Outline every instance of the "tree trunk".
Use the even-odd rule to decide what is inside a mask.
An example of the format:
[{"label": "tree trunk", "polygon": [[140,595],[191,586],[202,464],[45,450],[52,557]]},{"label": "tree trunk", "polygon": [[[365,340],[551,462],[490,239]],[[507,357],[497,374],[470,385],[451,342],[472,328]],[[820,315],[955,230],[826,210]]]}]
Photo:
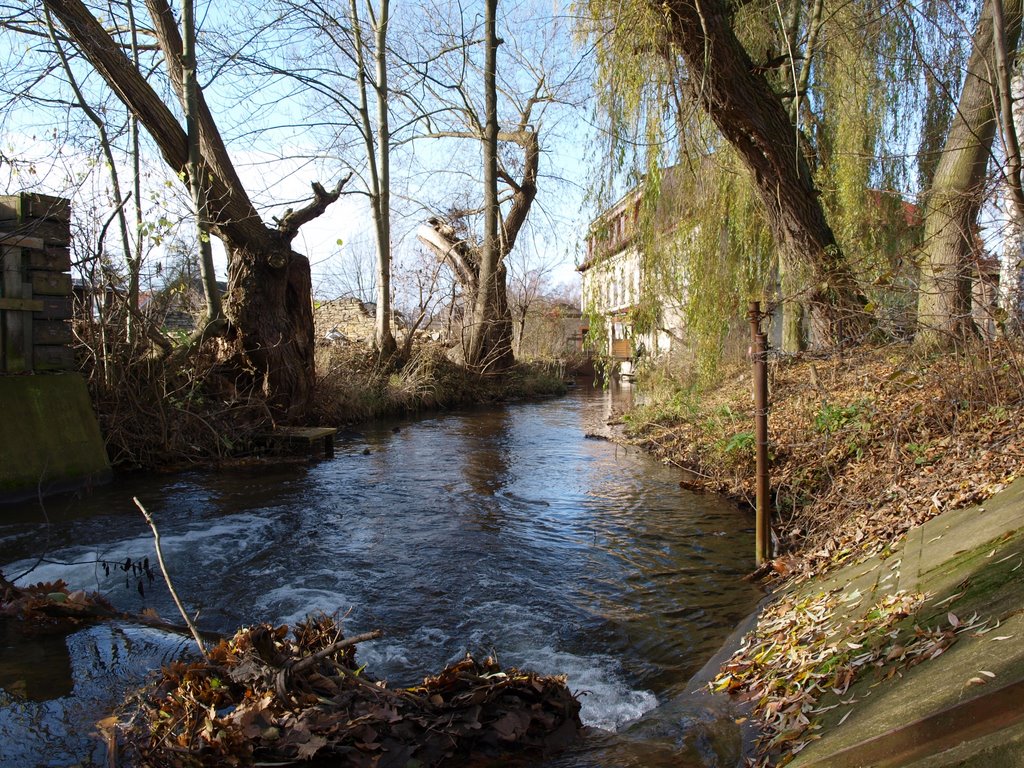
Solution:
[{"label": "tree trunk", "polygon": [[788,354],[796,354],[805,351],[807,345],[804,324],[804,308],[803,303],[796,295],[799,289],[792,266],[785,263],[785,259],[780,259],[779,281],[782,298],[782,351]]},{"label": "tree trunk", "polygon": [[[365,49],[357,0],[349,0],[349,12],[355,50],[356,78],[360,126],[367,162],[369,194],[374,225],[377,260],[376,310],[375,317],[374,344],[379,355],[386,357],[394,353],[397,347],[391,324],[391,245],[390,222],[390,140],[386,43],[389,20],[389,0],[381,0],[379,14],[375,21],[374,49],[375,80],[373,84],[377,118],[376,131],[370,119]],[[374,16],[371,8],[370,19]]]},{"label": "tree trunk", "polygon": [[488,342],[498,340],[502,337],[498,329],[491,329],[492,321],[502,316],[491,314],[499,309],[498,285],[499,245],[498,223],[500,218],[497,184],[497,158],[498,136],[496,75],[496,57],[498,42],[496,31],[497,0],[485,0],[485,57],[484,74],[485,120],[482,141],[483,167],[483,239],[481,244],[478,266],[477,292],[473,299],[472,323],[469,340],[465,350],[466,363],[471,366],[481,366],[490,355]]},{"label": "tree trunk", "polygon": [[233,250],[229,263],[228,298],[225,309],[231,324],[234,338],[254,368],[256,385],[274,410],[290,420],[301,418],[311,397],[315,380],[313,366],[314,330],[311,297],[311,273],[308,259],[282,243],[277,257],[284,258],[283,266],[273,266],[278,260],[263,253],[237,248]]},{"label": "tree trunk", "polygon": [[[924,242],[918,302],[918,327],[916,342],[924,347],[945,345],[971,332],[973,325],[970,306],[972,257],[976,250],[976,225],[982,201],[985,176],[997,125],[991,77],[996,70],[993,15],[995,0],[985,0],[975,34],[966,76],[957,109],[933,178],[933,184],[925,198]],[[1011,0],[1005,4],[1005,43],[1007,54],[1012,57],[1015,53],[1021,26],[1021,0]]]},{"label": "tree trunk", "polygon": [[[481,328],[478,356],[474,364],[493,371],[510,367],[516,361],[513,349],[513,322],[507,296],[507,271],[505,259],[514,246],[536,196],[540,154],[539,141],[536,132],[525,127],[525,119],[529,116],[525,114],[517,130],[499,132],[499,140],[517,143],[523,150],[523,174],[520,180],[515,180],[503,165],[496,172],[513,191],[511,208],[501,223],[496,265],[491,285],[491,296],[482,309],[487,320],[472,329]],[[474,309],[474,324],[477,299],[481,296],[483,250],[460,238],[451,223],[439,218],[433,218],[417,232],[418,239],[441,260],[451,265],[467,299],[467,303]]]},{"label": "tree trunk", "polygon": [[487,333],[484,340],[484,354],[478,363],[484,371],[503,371],[511,367],[515,362],[513,347],[513,323],[507,295],[507,271],[505,263],[502,259],[497,266],[494,283],[493,301],[488,313]]},{"label": "tree trunk", "polygon": [[206,305],[205,325],[200,332],[204,334],[209,326],[222,321],[223,314],[221,298],[216,279],[209,228],[209,215],[206,184],[204,180],[199,130],[197,65],[195,47],[194,0],[184,0],[182,8],[183,44],[181,59],[182,75],[181,100],[185,115],[188,146],[188,182],[195,210],[197,239],[200,256],[200,273]]},{"label": "tree trunk", "polygon": [[376,42],[375,56],[377,85],[376,92],[378,117],[377,146],[380,181],[380,234],[378,266],[378,295],[375,338],[380,355],[391,355],[398,349],[391,324],[392,316],[391,291],[391,271],[390,182],[390,148],[391,136],[389,118],[389,99],[386,46],[389,23],[389,0],[381,0],[375,36]]},{"label": "tree trunk", "polygon": [[[265,394],[277,415],[287,421],[299,420],[306,411],[314,387],[313,330],[310,269],[307,258],[290,250],[290,244],[301,226],[321,214],[339,197],[344,181],[329,193],[318,184],[313,184],[314,200],[299,211],[288,211],[272,229],[261,220],[241,184],[201,91],[196,89],[194,108],[198,123],[199,143],[204,181],[209,183],[207,200],[211,233],[223,239],[229,255],[229,291],[224,311],[231,324],[228,334],[251,371],[253,388]],[[188,138],[171,112],[144,77],[79,0],[44,0],[44,4],[61,22],[69,36],[100,75],[150,133],[169,167],[177,174],[188,175]],[[167,0],[145,0],[170,78],[180,102],[185,99],[185,73],[182,65],[183,43]]]},{"label": "tree trunk", "polygon": [[780,99],[762,74],[758,73],[734,32],[725,0],[669,0],[658,7],[665,15],[670,37],[686,63],[692,98],[703,106],[727,141],[734,147],[752,175],[776,243],[784,257],[808,264],[814,283],[809,305],[814,323],[827,342],[840,343],[858,339],[868,329],[865,300],[829,226],[806,161],[797,143],[798,133]]},{"label": "tree trunk", "polygon": [[1021,185],[1021,167],[1019,141],[1019,134],[1024,121],[1021,105],[1024,98],[1024,79],[1018,74],[1011,78],[1008,92],[1001,92],[1001,98],[1004,102],[1004,116],[1007,104],[1011,105],[1010,112],[1003,120],[1003,131],[1014,137],[1014,141],[1006,143],[1016,148],[1016,163],[1008,172],[1007,188],[1011,220],[1002,255],[999,283],[999,305],[1002,315],[1000,326],[1001,333],[1008,336],[1020,335],[1024,330],[1024,192]]},{"label": "tree trunk", "polygon": [[1002,256],[999,283],[999,305],[1002,315],[1000,331],[1004,336],[1017,336],[1024,332],[1024,222],[1012,222]]}]

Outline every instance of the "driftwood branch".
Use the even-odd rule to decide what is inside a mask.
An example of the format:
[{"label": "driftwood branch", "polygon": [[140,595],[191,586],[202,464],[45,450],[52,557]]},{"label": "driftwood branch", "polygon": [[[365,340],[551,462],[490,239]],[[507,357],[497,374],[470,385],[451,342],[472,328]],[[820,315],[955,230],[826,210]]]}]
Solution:
[{"label": "driftwood branch", "polygon": [[288,683],[290,677],[313,666],[318,662],[341,650],[369,640],[380,638],[384,633],[378,629],[338,641],[294,663],[285,665],[278,671],[275,681],[275,688],[278,695],[282,697],[286,696]]},{"label": "driftwood branch", "polygon": [[163,558],[159,533],[154,521],[137,497],[133,497],[133,501],[144,517],[150,527],[154,537],[155,550],[160,568],[171,595],[178,609],[193,637],[203,658],[209,663],[209,658],[201,636],[193,621],[188,615],[172,583]]},{"label": "driftwood branch", "polygon": [[293,673],[298,673],[314,665],[318,661],[339,651],[366,641],[377,639],[383,636],[383,631],[378,629],[340,640],[324,648],[317,652],[303,658],[294,664],[290,668]]}]

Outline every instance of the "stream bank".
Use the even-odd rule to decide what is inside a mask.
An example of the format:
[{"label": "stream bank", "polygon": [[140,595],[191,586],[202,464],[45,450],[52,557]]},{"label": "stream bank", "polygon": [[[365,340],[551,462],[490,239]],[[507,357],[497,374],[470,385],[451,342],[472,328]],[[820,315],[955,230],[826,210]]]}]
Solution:
[{"label": "stream bank", "polygon": [[[912,348],[897,346],[848,350],[841,356],[771,361],[769,432],[777,554],[764,573],[777,596],[758,618],[757,627],[723,667],[714,687],[751,702],[763,741],[757,764],[837,765],[835,753],[860,742],[943,708],[924,691],[941,692],[944,704],[963,702],[1014,680],[1020,635],[996,629],[1015,618],[1021,604],[1018,533],[1020,494],[1011,483],[1024,472],[1021,346],[1002,341],[951,354],[920,356]],[[724,492],[742,500],[753,498],[753,413],[749,376],[744,366],[729,369],[717,387],[699,393],[669,376],[655,377],[646,404],[624,415],[627,438],[683,471],[684,485]],[[848,765],[904,765],[917,758],[896,749],[893,734],[867,759],[862,745],[847,753]],[[962,753],[976,752],[999,740],[990,733],[981,741],[948,727],[947,734],[959,733],[971,744]],[[960,680],[967,667],[948,669],[946,655],[980,667]],[[973,597],[972,587],[984,582],[999,596]],[[982,512],[992,504],[1010,510],[1001,517]],[[934,579],[946,573],[961,575],[952,585]],[[1011,744],[1020,734],[1011,730],[998,738]],[[958,648],[984,648],[983,658]],[[906,731],[920,740],[923,724]],[[971,645],[986,636],[1003,640]],[[935,738],[935,752],[950,746]],[[914,709],[929,700],[930,711]],[[951,552],[936,548],[953,541]],[[891,701],[890,709],[872,702]]]}]

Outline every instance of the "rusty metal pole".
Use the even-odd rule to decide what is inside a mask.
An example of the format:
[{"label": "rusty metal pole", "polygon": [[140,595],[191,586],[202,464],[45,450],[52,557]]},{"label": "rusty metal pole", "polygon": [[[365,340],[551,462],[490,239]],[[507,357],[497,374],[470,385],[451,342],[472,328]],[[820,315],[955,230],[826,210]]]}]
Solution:
[{"label": "rusty metal pole", "polygon": [[749,305],[748,317],[751,324],[751,357],[753,365],[753,387],[754,403],[756,475],[756,540],[755,544],[756,566],[759,567],[772,557],[770,532],[771,526],[768,456],[768,431],[767,336],[761,330],[762,315],[760,302],[752,301]]}]

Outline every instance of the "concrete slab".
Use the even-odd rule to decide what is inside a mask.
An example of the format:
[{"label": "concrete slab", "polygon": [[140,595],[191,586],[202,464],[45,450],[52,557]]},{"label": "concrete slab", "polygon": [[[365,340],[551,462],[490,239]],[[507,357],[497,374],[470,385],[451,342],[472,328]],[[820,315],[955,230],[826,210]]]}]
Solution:
[{"label": "concrete slab", "polygon": [[[900,589],[932,595],[916,616],[904,623],[904,631],[912,631],[914,626],[951,628],[951,615],[962,624],[974,617],[985,623],[976,630],[956,634],[957,641],[942,654],[887,679],[870,671],[842,697],[830,693],[823,696],[818,705],[838,705],[821,717],[821,739],[809,744],[790,765],[796,768],[902,765],[925,766],[1024,766],[1024,718],[1007,727],[997,707],[966,706],[997,688],[1024,680],[1024,478],[980,505],[947,512],[916,528],[886,557],[876,556],[863,563],[845,567],[829,577],[800,586],[797,590],[811,594],[834,589],[864,595],[859,610]],[[911,744],[917,737],[931,740],[915,749],[880,756],[877,751],[880,738],[897,730],[901,738],[889,744]],[[940,737],[930,733],[921,721],[931,717],[933,723],[946,722]],[[933,716],[950,709],[945,721]]]}]

